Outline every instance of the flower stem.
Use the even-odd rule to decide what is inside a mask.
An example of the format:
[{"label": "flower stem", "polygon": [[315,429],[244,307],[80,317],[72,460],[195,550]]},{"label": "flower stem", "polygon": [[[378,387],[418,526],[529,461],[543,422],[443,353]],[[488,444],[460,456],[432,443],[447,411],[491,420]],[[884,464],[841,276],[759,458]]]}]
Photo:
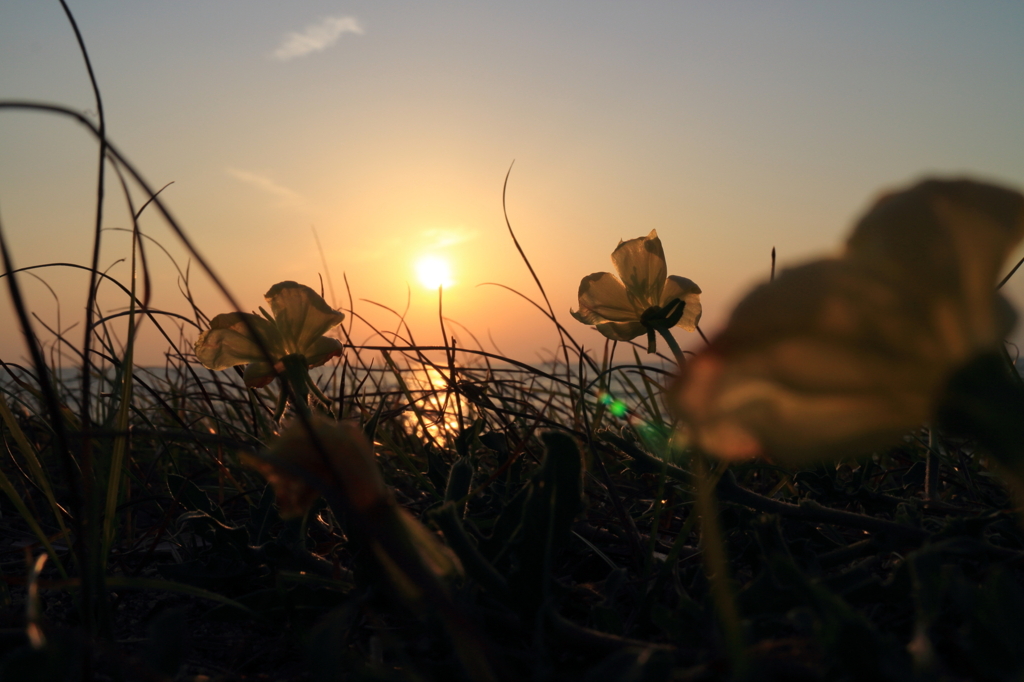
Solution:
[{"label": "flower stem", "polygon": [[696,510],[700,517],[701,531],[700,543],[703,551],[705,567],[711,586],[712,597],[718,614],[735,679],[742,679],[747,671],[742,628],[730,579],[728,559],[718,519],[718,507],[715,492],[716,483],[728,467],[728,462],[720,462],[715,472],[710,472],[702,453],[696,452],[693,457],[692,464],[696,486]]},{"label": "flower stem", "polygon": [[305,358],[301,355],[294,354],[283,357],[284,371],[277,376],[282,383],[282,390],[287,396],[292,405],[293,409],[306,415],[307,417],[311,415],[308,398],[310,379],[308,375],[308,366]]},{"label": "flower stem", "polygon": [[331,400],[319,387],[307,372],[307,377],[308,387],[310,391],[320,403],[329,416],[333,417],[335,416],[331,407]]},{"label": "flower stem", "polygon": [[661,335],[664,339],[673,353],[677,363],[681,368],[687,363],[684,355],[678,344],[669,330],[660,326],[655,328]]},{"label": "flower stem", "polygon": [[[284,413],[287,403],[288,392],[286,387],[282,384],[272,420],[276,423],[279,423]],[[254,391],[256,389],[250,389]]]}]

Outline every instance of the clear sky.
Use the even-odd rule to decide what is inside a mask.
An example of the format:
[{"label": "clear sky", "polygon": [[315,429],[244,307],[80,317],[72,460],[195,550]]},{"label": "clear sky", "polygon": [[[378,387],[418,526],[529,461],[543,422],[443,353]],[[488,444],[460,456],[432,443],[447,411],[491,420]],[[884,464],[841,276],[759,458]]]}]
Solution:
[{"label": "clear sky", "polygon": [[[834,250],[876,193],[931,174],[972,176],[1024,187],[1024,3],[1007,1],[847,2],[386,2],[187,0],[176,2],[69,0],[91,54],[103,96],[109,136],[155,187],[174,181],[162,197],[244,307],[255,308],[270,285],[288,278],[317,287],[322,267],[311,228],[318,232],[340,307],[348,308],[341,276],[346,274],[358,312],[393,329],[387,313],[360,298],[409,312],[409,322],[420,343],[440,342],[435,295],[417,280],[416,262],[426,255],[448,260],[453,283],[445,291],[445,312],[478,336],[486,347],[529,361],[558,341],[544,317],[507,291],[477,284],[495,281],[536,297],[535,288],[503,225],[500,189],[510,163],[508,214],[563,323],[589,348],[604,340],[569,317],[581,276],[612,268],[608,257],[619,240],[659,230],[671,273],[693,278],[704,290],[704,329],[713,333],[749,286],[767,277],[773,245],[782,268]],[[0,112],[0,216],[19,267],[57,261],[88,263],[93,215],[96,145],[80,127],[50,115]],[[0,3],[0,98],[46,100],[93,112],[95,105],[74,37],[57,0]],[[62,326],[73,324],[85,302],[85,278],[52,270],[45,277],[59,295]],[[156,306],[181,311],[186,309],[168,259],[151,246]],[[104,234],[103,266],[124,279],[130,252],[123,232]],[[0,311],[0,358],[17,360],[25,355],[4,299]],[[41,283],[25,278],[34,313],[55,327],[58,305]],[[155,214],[148,213],[141,226],[184,265],[188,258]],[[228,309],[193,266],[190,279],[200,305],[211,315]],[[106,226],[129,227],[124,203],[111,176]],[[142,361],[157,362],[165,346],[148,335]],[[1024,308],[1023,272],[1007,288],[1019,309]],[[102,298],[105,309],[118,310],[126,302],[112,293]],[[700,342],[680,331],[684,349]]]}]

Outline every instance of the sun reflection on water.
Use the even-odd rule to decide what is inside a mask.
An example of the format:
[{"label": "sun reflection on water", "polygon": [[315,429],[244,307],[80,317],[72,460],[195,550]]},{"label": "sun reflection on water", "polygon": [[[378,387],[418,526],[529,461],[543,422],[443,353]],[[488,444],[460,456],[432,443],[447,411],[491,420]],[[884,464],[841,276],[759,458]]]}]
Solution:
[{"label": "sun reflection on water", "polygon": [[416,368],[402,377],[416,403],[400,416],[403,423],[417,438],[429,437],[439,443],[454,438],[458,435],[460,428],[460,420],[464,424],[472,418],[470,405],[465,399],[457,400],[444,375],[434,367]]}]

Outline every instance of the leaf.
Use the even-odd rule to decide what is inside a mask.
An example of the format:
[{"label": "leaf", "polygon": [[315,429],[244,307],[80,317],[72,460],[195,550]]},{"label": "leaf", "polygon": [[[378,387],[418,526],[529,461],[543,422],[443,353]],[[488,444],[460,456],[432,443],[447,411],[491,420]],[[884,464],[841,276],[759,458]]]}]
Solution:
[{"label": "leaf", "polygon": [[[468,494],[475,471],[475,467],[470,457],[463,457],[456,461],[450,469],[447,483],[445,487],[445,502],[454,502],[460,500]],[[461,515],[462,510],[459,510]]]},{"label": "leaf", "polygon": [[497,563],[507,552],[514,537],[522,524],[525,503],[532,489],[529,485],[521,487],[504,507],[494,524],[491,536],[481,546],[482,553],[492,562]]},{"label": "leaf", "polygon": [[430,516],[442,531],[450,547],[457,555],[468,574],[482,586],[501,598],[507,598],[507,583],[490,562],[481,554],[464,529],[460,516],[454,504],[448,502],[432,512]]},{"label": "leaf", "polygon": [[387,400],[381,400],[374,411],[370,418],[363,427],[364,434],[369,442],[373,443],[376,437],[376,431]]},{"label": "leaf", "polygon": [[[256,613],[236,601],[222,595],[194,586],[172,581],[148,578],[140,578],[113,576],[107,576],[106,581],[107,587],[115,589],[132,589],[162,591],[183,594],[229,605],[247,612],[254,617],[259,617]],[[156,567],[160,570],[168,565]]]},{"label": "leaf", "polygon": [[437,452],[432,447],[427,447],[426,452],[428,467],[427,475],[436,490],[444,490],[447,482],[449,466]]},{"label": "leaf", "polygon": [[581,456],[575,441],[568,435],[557,432],[548,432],[541,435],[547,449],[541,467],[528,487],[528,492],[524,502],[522,521],[509,545],[514,566],[509,575],[509,586],[513,599],[525,614],[533,615],[548,597],[548,578],[555,555],[569,542],[572,521],[582,508]]}]

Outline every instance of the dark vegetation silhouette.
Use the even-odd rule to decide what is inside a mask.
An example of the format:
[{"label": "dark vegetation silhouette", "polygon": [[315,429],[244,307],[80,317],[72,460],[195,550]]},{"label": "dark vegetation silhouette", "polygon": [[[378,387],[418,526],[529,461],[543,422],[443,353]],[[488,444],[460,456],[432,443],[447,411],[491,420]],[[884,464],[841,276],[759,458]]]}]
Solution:
[{"label": "dark vegetation silhouette", "polygon": [[[1008,355],[986,356],[954,377],[936,426],[911,431],[899,445],[859,459],[786,468],[760,458],[727,465],[673,444],[673,418],[662,400],[677,358],[639,355],[646,345],[608,341],[596,356],[562,326],[506,215],[506,226],[541,295],[539,301],[513,289],[553,323],[561,343],[549,362],[531,364],[488,351],[438,307],[444,345],[422,345],[396,310],[394,331],[374,327],[356,308],[346,279],[347,319],[333,329],[343,354],[319,370],[272,354],[255,323],[243,315],[236,332],[256,339],[263,362],[282,366],[280,379],[256,390],[245,384],[241,367],[219,374],[197,365],[192,343],[212,322],[191,297],[190,268],[174,263],[188,314],[152,309],[148,248],[158,244],[139,229],[143,211],[155,211],[236,311],[245,311],[187,237],[160,196],[107,137],[99,86],[75,20],[63,1],[96,97],[96,121],[63,105],[0,101],[0,111],[25,110],[65,117],[83,126],[100,144],[91,264],[51,263],[17,268],[0,223],[3,274],[32,363],[28,367],[0,360],[0,430],[7,452],[0,460],[0,680],[646,680],[1018,680],[1024,672],[1024,541],[1015,489],[992,470],[1021,471],[1024,389]],[[30,313],[18,280],[55,269],[82,269],[90,275],[80,343]],[[105,199],[111,169],[130,210],[132,242],[130,278],[123,283],[100,268]],[[134,360],[135,334],[143,323],[157,329],[168,345],[164,367],[141,367]],[[100,286],[122,293],[126,307],[110,314],[97,303]],[[371,335],[355,341],[357,323]]]}]

